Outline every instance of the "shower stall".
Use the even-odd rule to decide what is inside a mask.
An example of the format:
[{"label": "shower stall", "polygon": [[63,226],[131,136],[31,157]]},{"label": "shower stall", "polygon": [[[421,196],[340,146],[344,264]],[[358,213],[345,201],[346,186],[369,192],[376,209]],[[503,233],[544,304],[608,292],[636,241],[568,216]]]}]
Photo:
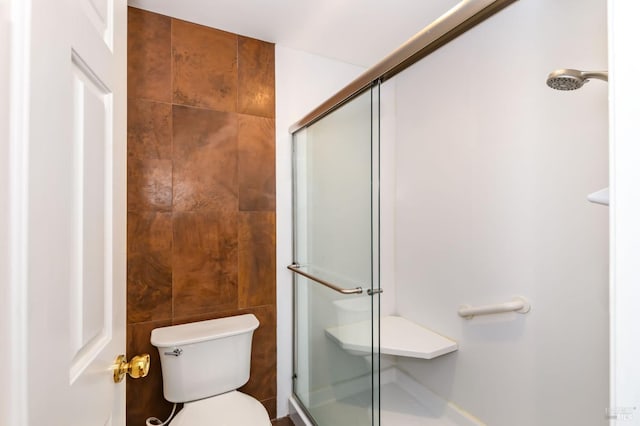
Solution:
[{"label": "shower stall", "polygon": [[[603,68],[606,64],[605,2],[599,0],[555,2],[464,0],[408,42],[291,127],[293,156],[293,257],[291,265],[294,293],[293,417],[297,423],[324,426],[384,425],[601,426],[608,424],[608,251],[607,206],[589,203],[588,194],[607,185],[607,154],[606,83],[566,94],[545,87],[545,77],[567,53],[557,42],[565,32],[580,41],[589,36],[592,46],[568,58],[579,66]],[[587,73],[565,68],[548,83],[551,88],[579,88],[587,78],[606,79],[606,72]],[[527,24],[534,14],[551,33],[533,49],[531,39],[539,27]],[[568,11],[580,6],[586,16],[567,18]],[[542,15],[544,7],[561,9]],[[509,57],[511,69],[499,62]]]},{"label": "shower stall", "polygon": [[[329,116],[295,133],[293,145],[294,155],[294,263],[288,267],[296,273],[294,295],[296,375],[294,379],[296,394],[318,424],[340,424],[341,419],[352,419],[353,424],[379,424],[377,405],[379,401],[379,334],[377,330],[380,305],[378,199],[378,159],[377,136],[378,87],[374,86]],[[340,392],[340,386],[346,386],[344,398],[337,398],[333,404],[325,404],[327,398],[333,399],[333,395],[324,395],[319,389]],[[346,337],[340,327],[358,327],[353,333],[354,340],[344,344],[340,339]]]}]

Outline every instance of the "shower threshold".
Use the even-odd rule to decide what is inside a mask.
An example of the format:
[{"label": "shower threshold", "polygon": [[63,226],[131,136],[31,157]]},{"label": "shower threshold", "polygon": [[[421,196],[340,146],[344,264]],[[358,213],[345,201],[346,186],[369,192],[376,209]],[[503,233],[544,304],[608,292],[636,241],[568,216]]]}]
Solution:
[{"label": "shower threshold", "polygon": [[[381,372],[381,426],[481,426],[485,424],[451,403],[439,397],[399,369],[393,367]],[[362,417],[362,410],[367,407],[370,411],[370,390],[360,392],[356,392],[342,398],[330,400],[310,408],[316,424],[320,426],[330,425],[371,426],[371,420]],[[292,417],[296,426],[313,426],[312,422],[305,418],[295,402],[292,406]]]}]

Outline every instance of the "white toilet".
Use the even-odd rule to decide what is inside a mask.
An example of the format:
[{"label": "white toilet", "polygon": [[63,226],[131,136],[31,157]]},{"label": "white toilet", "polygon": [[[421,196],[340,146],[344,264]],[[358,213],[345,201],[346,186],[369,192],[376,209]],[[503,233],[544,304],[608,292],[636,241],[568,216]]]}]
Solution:
[{"label": "white toilet", "polygon": [[253,332],[259,325],[257,318],[251,314],[236,316],[154,329],[151,335],[151,343],[159,350],[164,384],[164,396],[168,401],[176,403],[185,403],[183,408],[171,422],[171,426],[271,426],[268,412],[259,401],[236,390],[248,381],[250,374],[251,349]]}]

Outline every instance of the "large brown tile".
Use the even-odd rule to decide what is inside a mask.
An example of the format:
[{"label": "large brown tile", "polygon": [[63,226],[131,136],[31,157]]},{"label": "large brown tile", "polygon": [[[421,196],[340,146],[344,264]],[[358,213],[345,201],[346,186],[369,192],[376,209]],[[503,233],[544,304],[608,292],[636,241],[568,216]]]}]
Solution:
[{"label": "large brown tile", "polygon": [[274,119],[238,114],[238,159],[239,201],[240,211],[253,211],[260,210],[275,211],[275,130]]},{"label": "large brown tile", "polygon": [[174,317],[184,316],[210,312],[218,312],[237,308],[237,212],[183,212],[174,213],[173,224],[174,249],[173,254],[173,287]]},{"label": "large brown tile", "polygon": [[127,323],[132,323],[163,319],[170,319],[172,315],[172,283],[171,260],[172,226],[170,213],[160,213],[147,212],[143,213],[129,213],[127,226],[128,230],[127,279]]},{"label": "large brown tile", "polygon": [[275,419],[277,415],[277,402],[275,396],[274,398],[270,398],[265,400],[260,401],[263,405],[267,411],[270,419]]},{"label": "large brown tile", "polygon": [[171,18],[146,11],[129,7],[128,12],[128,98],[148,99],[165,102],[171,102]]},{"label": "large brown tile", "polygon": [[170,321],[159,321],[131,325],[127,326],[127,359],[139,354],[148,353],[152,357],[148,376],[144,378],[134,379],[127,377],[127,410],[126,417],[128,426],[144,425],[147,417],[154,416],[163,419],[167,418],[171,411],[173,404],[164,399],[162,387],[163,386],[160,361],[157,349],[150,344],[150,332],[155,328],[170,325]]},{"label": "large brown tile", "polygon": [[227,113],[189,107],[173,106],[173,147],[174,151],[173,202],[174,211],[208,210],[225,211],[237,211],[238,205],[237,153],[237,118],[235,113]]},{"label": "large brown tile", "polygon": [[276,397],[276,311],[275,306],[271,305],[247,309],[241,312],[249,312],[254,314],[260,322],[260,326],[254,333],[252,350],[251,369],[251,376],[249,382],[244,386],[240,390],[254,397],[259,400],[263,400]]},{"label": "large brown tile", "polygon": [[235,112],[237,107],[237,35],[207,27],[174,19],[172,27],[173,98],[174,103],[203,107],[224,111]]},{"label": "large brown tile", "polygon": [[172,160],[137,160],[129,159],[127,169],[127,189],[128,187],[127,197],[128,211],[170,211],[172,204]]},{"label": "large brown tile", "polygon": [[275,305],[276,292],[275,287],[275,212],[241,212],[239,216],[238,237],[238,307],[243,308],[264,305]]},{"label": "large brown tile", "polygon": [[136,323],[153,320],[164,319],[170,319],[172,314],[172,304],[171,300],[172,294],[171,271],[166,253],[149,253],[147,254],[136,254],[127,256],[127,323]]},{"label": "large brown tile", "polygon": [[127,218],[127,250],[128,254],[142,254],[152,252],[160,252],[171,251],[172,245],[172,230],[171,213],[155,212],[146,212],[136,213],[129,212]]},{"label": "large brown tile", "polygon": [[254,39],[243,37],[238,38],[238,112],[272,118],[275,117],[275,50],[273,44]]},{"label": "large brown tile", "polygon": [[276,420],[272,420],[272,426],[295,426],[295,425],[292,420],[288,417],[284,417]]},{"label": "large brown tile", "polygon": [[137,99],[129,99],[128,104],[128,157],[134,159],[171,159],[172,153],[171,143],[172,135],[172,110],[170,104],[156,102]]}]

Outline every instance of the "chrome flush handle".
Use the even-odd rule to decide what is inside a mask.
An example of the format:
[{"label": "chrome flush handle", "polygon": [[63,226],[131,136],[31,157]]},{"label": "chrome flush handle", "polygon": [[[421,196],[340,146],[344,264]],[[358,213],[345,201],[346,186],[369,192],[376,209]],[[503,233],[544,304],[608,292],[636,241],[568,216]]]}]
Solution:
[{"label": "chrome flush handle", "polygon": [[164,355],[172,356],[176,356],[177,357],[181,355],[183,351],[182,349],[178,348],[177,348],[170,352],[164,352]]}]

